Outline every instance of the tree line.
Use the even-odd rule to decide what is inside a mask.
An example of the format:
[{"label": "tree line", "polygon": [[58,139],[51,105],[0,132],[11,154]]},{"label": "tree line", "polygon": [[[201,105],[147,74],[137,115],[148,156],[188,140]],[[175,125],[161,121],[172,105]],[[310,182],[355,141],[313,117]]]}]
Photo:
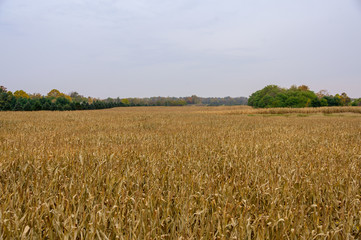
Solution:
[{"label": "tree line", "polygon": [[221,98],[204,98],[193,95],[189,97],[162,97],[140,98],[108,98],[103,100],[90,97],[85,97],[76,92],[72,92],[68,94],[63,93],[56,89],[51,90],[46,96],[39,94],[29,94],[22,90],[18,90],[14,92],[8,91],[4,86],[0,86],[0,111],[37,111],[42,110],[61,111],[82,110],[103,109],[117,107],[140,106],[174,106],[197,105],[208,105],[212,106],[225,105],[247,105],[247,98],[243,97],[233,98],[229,97]]},{"label": "tree line", "polygon": [[82,110],[103,109],[117,107],[140,106],[174,106],[197,105],[217,106],[224,105],[248,105],[257,108],[264,108],[287,107],[297,108],[308,107],[337,106],[361,106],[361,98],[357,99],[352,99],[345,93],[333,95],[329,94],[326,90],[322,90],[317,93],[310,90],[309,87],[304,85],[298,86],[293,85],[289,89],[280,87],[276,85],[269,85],[255,92],[249,98],[243,97],[205,98],[194,95],[187,97],[161,97],[139,98],[114,98],[100,99],[89,97],[85,97],[76,92],[72,92],[68,94],[63,93],[56,89],[52,90],[44,96],[40,94],[29,94],[22,90],[18,90],[14,92],[8,91],[4,86],[0,86],[0,111],[37,111],[42,110],[61,111]]},{"label": "tree line", "polygon": [[361,106],[361,98],[357,99],[352,99],[345,93],[333,95],[329,94],[326,90],[322,90],[317,93],[310,90],[308,86],[304,85],[298,86],[292,85],[289,89],[280,87],[276,85],[268,85],[262,89],[255,92],[249,97],[248,101],[248,105],[257,108],[266,108],[289,107],[294,108],[311,107],[334,106]]},{"label": "tree line", "polygon": [[139,98],[115,99],[109,98],[104,101],[111,102],[117,102],[121,101],[125,106],[174,106],[197,105],[218,106],[225,105],[229,106],[234,105],[247,105],[247,101],[248,101],[246,97],[234,97],[236,98],[228,97],[221,98],[211,97],[207,98],[201,97],[195,96],[197,95],[193,95],[188,97],[161,97]]},{"label": "tree line", "polygon": [[56,89],[51,90],[45,97],[39,94],[29,94],[22,90],[18,90],[13,93],[2,86],[0,86],[0,110],[5,111],[35,111],[44,110],[59,111],[82,110],[102,109],[124,106],[122,102],[118,103],[114,102],[108,102],[93,98],[89,97],[88,98],[78,94],[77,92],[73,92],[69,95],[63,93]]}]

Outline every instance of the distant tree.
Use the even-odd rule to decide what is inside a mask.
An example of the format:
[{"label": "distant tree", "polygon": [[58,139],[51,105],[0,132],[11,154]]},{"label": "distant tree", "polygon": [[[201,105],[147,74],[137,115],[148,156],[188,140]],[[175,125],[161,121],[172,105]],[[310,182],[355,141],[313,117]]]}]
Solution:
[{"label": "distant tree", "polygon": [[71,111],[72,109],[72,108],[69,104],[65,104],[67,105],[64,105],[63,110],[67,111]]},{"label": "distant tree", "polygon": [[56,104],[52,102],[50,105],[50,109],[48,110],[54,111],[58,110],[58,108]]},{"label": "distant tree", "polygon": [[16,111],[22,111],[23,109],[23,107],[20,101],[16,101],[16,105],[15,103],[13,110]]},{"label": "distant tree", "polygon": [[309,87],[305,85],[302,85],[298,87],[298,90],[305,91],[309,91]]},{"label": "distant tree", "polygon": [[[285,95],[281,95],[286,91],[278,86],[274,85],[269,85],[264,88],[258,91],[257,91],[250,96],[248,100],[248,105],[258,108],[283,107],[282,106],[282,98],[285,98]],[[297,86],[295,89],[297,90]]]},{"label": "distant tree", "polygon": [[73,99],[75,99],[79,97],[83,97],[80,95],[79,94],[79,93],[75,91],[72,92],[68,95]]},{"label": "distant tree", "polygon": [[31,94],[29,95],[31,99],[40,99],[44,97],[39,93],[33,93],[35,94]]},{"label": "distant tree", "polygon": [[319,106],[320,104],[315,93],[309,90],[308,86],[302,85],[298,87],[294,85],[287,89],[280,88],[279,86],[273,85],[269,85],[264,88],[254,93],[249,97],[248,101],[248,105],[258,108],[263,108],[286,107],[293,107],[298,108],[302,107]]},{"label": "distant tree", "polygon": [[34,102],[33,100],[32,109],[33,111],[37,111],[42,110],[42,105],[39,100],[35,100]]},{"label": "distant tree", "polygon": [[26,111],[32,111],[32,106],[30,102],[29,101],[24,105],[23,110]]},{"label": "distant tree", "polygon": [[29,99],[30,97],[25,91],[21,90],[18,90],[14,92],[14,96],[17,98],[24,98]]},{"label": "distant tree", "polygon": [[326,96],[330,96],[330,93],[326,90],[321,90],[317,93],[316,94],[319,99],[320,99]]},{"label": "distant tree", "polygon": [[7,92],[7,88],[3,87],[5,86],[0,86],[0,93],[6,93]]},{"label": "distant tree", "polygon": [[61,92],[60,91],[56,89],[52,89],[47,95],[49,97],[51,97],[56,98],[61,97]]},{"label": "distant tree", "polygon": [[89,106],[90,105],[86,102],[82,102],[81,104],[80,102],[80,109],[78,110],[87,110]]},{"label": "distant tree", "polygon": [[320,106],[328,106],[328,103],[326,99],[325,98],[321,98],[320,101]]},{"label": "distant tree", "polygon": [[8,94],[5,92],[0,92],[0,107],[1,109],[6,105],[4,104],[8,103]]},{"label": "distant tree", "polygon": [[336,106],[342,106],[343,105],[342,100],[342,99],[341,95],[337,94],[334,96],[334,101],[336,104]]},{"label": "distant tree", "polygon": [[341,102],[343,106],[346,106],[350,104],[351,102],[350,96],[349,98],[345,92],[343,92],[340,96]]},{"label": "distant tree", "polygon": [[290,86],[289,90],[294,91],[298,89],[299,88],[295,85],[291,85],[291,88]]},{"label": "distant tree", "polygon": [[42,106],[42,110],[51,110],[51,104],[48,102],[44,103]]},{"label": "distant tree", "polygon": [[71,104],[72,109],[75,110],[82,110],[83,108],[81,103],[79,102],[74,102],[74,100]]},{"label": "distant tree", "polygon": [[91,104],[95,101],[95,99],[90,97],[88,97],[88,103]]},{"label": "distant tree", "polygon": [[90,103],[88,109],[91,110],[92,110],[96,109],[94,104],[92,103],[91,105]]},{"label": "distant tree", "polygon": [[4,111],[8,111],[12,110],[12,108],[10,104],[11,103],[6,102],[1,110]]},{"label": "distant tree", "polygon": [[83,102],[87,101],[87,97],[86,99],[85,97],[81,95],[77,92],[73,91],[75,92],[72,92],[68,95],[71,97],[72,101],[77,102]]},{"label": "distant tree", "polygon": [[195,95],[193,95],[191,96],[193,104],[200,104],[201,102],[199,97]]},{"label": "distant tree", "polygon": [[52,89],[47,95],[48,98],[53,99],[61,98],[62,97],[68,99],[70,103],[72,100],[73,99],[69,96],[65,94],[60,92],[60,91],[56,89]]},{"label": "distant tree", "polygon": [[357,99],[354,99],[351,104],[353,106],[361,106],[361,98]]},{"label": "distant tree", "polygon": [[130,103],[128,99],[121,99],[121,104],[122,102],[125,106],[129,106],[130,104]]},{"label": "distant tree", "polygon": [[286,102],[286,106],[290,107],[294,107],[298,106],[300,102],[299,103],[299,98],[295,97],[296,96],[292,96],[288,98],[287,98]]},{"label": "distant tree", "polygon": [[55,99],[57,100],[54,102],[58,105],[65,106],[63,105],[70,104],[69,98],[68,100],[66,97],[62,96]]},{"label": "distant tree", "polygon": [[313,100],[312,98],[311,105],[313,107],[321,107],[321,102],[319,98],[314,98]]},{"label": "distant tree", "polygon": [[332,96],[324,96],[323,98],[322,96],[321,102],[325,102],[326,100],[327,104],[326,106],[340,106],[341,104],[340,98]]}]

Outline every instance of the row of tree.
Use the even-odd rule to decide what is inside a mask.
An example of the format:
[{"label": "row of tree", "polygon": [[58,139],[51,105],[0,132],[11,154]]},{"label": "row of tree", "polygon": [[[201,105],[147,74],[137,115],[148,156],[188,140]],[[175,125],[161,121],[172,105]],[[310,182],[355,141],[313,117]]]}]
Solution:
[{"label": "row of tree", "polygon": [[55,89],[51,90],[45,97],[40,94],[29,94],[22,90],[18,90],[13,93],[0,85],[0,111],[20,111],[57,110],[61,111],[66,110],[82,110],[101,109],[117,107],[138,106],[174,106],[197,105],[206,105],[210,106],[229,105],[249,105],[258,108],[291,107],[295,108],[308,107],[335,106],[361,106],[361,98],[357,99],[352,99],[348,97],[346,93],[338,94],[334,96],[330,95],[327,91],[323,90],[317,93],[310,90],[308,86],[303,85],[299,86],[291,86],[289,89],[280,87],[276,85],[269,85],[264,88],[252,94],[248,99],[244,97],[233,98],[229,97],[221,98],[204,98],[193,95],[189,97],[162,97],[140,98],[129,98],[125,99],[115,98],[109,98],[102,100],[89,97],[85,97],[74,91],[68,95],[61,92]]},{"label": "row of tree", "polygon": [[51,90],[45,97],[40,94],[29,94],[22,90],[18,90],[13,93],[2,86],[0,86],[0,110],[5,111],[27,111],[50,110],[54,111],[56,110],[60,111],[102,109],[116,107],[139,106],[174,106],[197,105],[209,105],[213,106],[224,105],[247,105],[247,98],[243,97],[235,98],[228,97],[222,98],[203,98],[195,95],[188,97],[162,97],[140,98],[129,98],[125,99],[115,98],[109,98],[102,100],[89,97],[85,97],[76,92],[68,94],[63,93],[56,89]]},{"label": "row of tree", "polygon": [[45,97],[39,94],[34,94],[28,95],[25,91],[21,90],[16,91],[13,93],[2,86],[0,86],[0,110],[5,111],[33,111],[46,110],[59,111],[82,110],[101,109],[117,107],[125,105],[121,102],[118,103],[114,102],[107,102],[92,98],[87,98],[82,96],[75,92],[69,95],[67,95],[55,89],[51,90]]},{"label": "row of tree", "polygon": [[295,108],[310,107],[333,106],[361,106],[361,99],[352,99],[345,94],[347,93],[337,94],[333,96],[329,94],[326,90],[321,90],[320,92],[316,93],[310,90],[308,86],[303,85],[299,86],[292,86],[288,89],[286,88],[282,88],[276,85],[269,85],[264,88],[254,93],[249,97],[248,101],[248,105],[258,108],[290,107]]},{"label": "row of tree", "polygon": [[227,106],[234,105],[247,105],[247,98],[243,97],[239,97],[233,98],[229,97],[219,98],[208,98],[200,97],[193,95],[189,97],[162,97],[140,98],[115,99],[109,98],[104,101],[111,102],[122,102],[126,106],[174,106],[197,105],[205,105],[212,106],[229,105]]}]

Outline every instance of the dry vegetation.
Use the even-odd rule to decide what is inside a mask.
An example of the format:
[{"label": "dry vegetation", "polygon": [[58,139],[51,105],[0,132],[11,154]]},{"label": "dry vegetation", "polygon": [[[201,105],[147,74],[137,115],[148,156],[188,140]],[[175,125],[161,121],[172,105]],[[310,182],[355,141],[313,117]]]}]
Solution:
[{"label": "dry vegetation", "polygon": [[361,114],[361,107],[356,106],[338,107],[321,107],[315,108],[311,107],[307,108],[258,108],[258,109],[247,106],[240,106],[236,107],[229,107],[211,108],[200,110],[200,112],[214,113],[229,114],[293,114],[297,113],[302,114],[314,114],[321,113],[325,114],[346,113],[352,113]]},{"label": "dry vegetation", "polygon": [[166,108],[157,107],[153,108],[123,108],[99,111],[67,112],[0,112],[0,239],[28,238],[75,239],[214,239],[361,239],[361,114],[329,115],[318,114],[306,115],[275,116],[238,114],[244,111],[260,111],[235,107],[231,108],[182,107]]}]

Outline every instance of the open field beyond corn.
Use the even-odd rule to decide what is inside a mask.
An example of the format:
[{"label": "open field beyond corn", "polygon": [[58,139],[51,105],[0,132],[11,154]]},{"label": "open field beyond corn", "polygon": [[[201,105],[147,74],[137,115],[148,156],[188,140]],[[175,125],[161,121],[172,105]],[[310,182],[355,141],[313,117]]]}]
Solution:
[{"label": "open field beyond corn", "polygon": [[94,111],[68,112],[0,112],[0,239],[15,239],[19,238],[78,239],[214,239],[361,239],[361,119],[360,108],[352,108],[354,113],[312,112],[290,112],[266,112],[238,107],[150,107],[146,108],[122,108]]}]

